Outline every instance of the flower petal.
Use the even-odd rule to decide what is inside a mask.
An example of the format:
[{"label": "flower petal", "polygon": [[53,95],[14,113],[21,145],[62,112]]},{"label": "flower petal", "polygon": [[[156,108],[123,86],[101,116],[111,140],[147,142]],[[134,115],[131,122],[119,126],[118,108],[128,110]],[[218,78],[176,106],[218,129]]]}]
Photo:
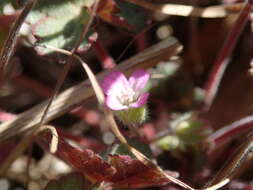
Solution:
[{"label": "flower petal", "polygon": [[133,108],[141,107],[147,103],[147,100],[149,96],[149,93],[143,93],[145,94],[141,94],[136,102],[131,104],[130,107],[135,107]]},{"label": "flower petal", "polygon": [[138,70],[134,72],[133,72],[128,81],[129,81],[130,86],[136,91],[138,91],[144,88],[148,81],[150,77],[150,74],[144,70]]},{"label": "flower petal", "polygon": [[111,96],[106,96],[105,102],[108,107],[113,110],[120,110],[127,109],[128,107],[124,105],[120,102],[116,96],[115,96],[109,95]]},{"label": "flower petal", "polygon": [[116,71],[114,71],[107,75],[103,80],[101,84],[103,91],[106,95],[108,95],[112,94],[116,96],[118,94],[127,88],[130,88],[129,82],[128,81],[124,74],[120,72]]}]

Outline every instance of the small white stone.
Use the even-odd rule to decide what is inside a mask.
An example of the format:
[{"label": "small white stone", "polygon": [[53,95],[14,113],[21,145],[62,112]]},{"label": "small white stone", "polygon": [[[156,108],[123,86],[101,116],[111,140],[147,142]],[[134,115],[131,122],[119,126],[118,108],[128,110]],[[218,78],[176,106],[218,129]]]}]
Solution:
[{"label": "small white stone", "polygon": [[8,190],[10,188],[10,184],[8,180],[4,179],[0,179],[0,189],[3,190]]},{"label": "small white stone", "polygon": [[103,135],[103,142],[108,145],[112,144],[114,142],[115,138],[114,134],[110,132],[105,132]]},{"label": "small white stone", "polygon": [[169,25],[163,25],[159,27],[156,32],[157,38],[162,40],[168,38],[171,34],[172,36],[173,31],[172,27]]},{"label": "small white stone", "polygon": [[15,13],[15,10],[11,4],[6,4],[3,9],[3,14],[6,15],[10,15]]}]

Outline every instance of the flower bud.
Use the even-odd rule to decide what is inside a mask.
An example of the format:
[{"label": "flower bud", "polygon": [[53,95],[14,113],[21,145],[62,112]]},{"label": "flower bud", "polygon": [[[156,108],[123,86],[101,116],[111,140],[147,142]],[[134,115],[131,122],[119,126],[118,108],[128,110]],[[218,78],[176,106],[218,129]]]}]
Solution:
[{"label": "flower bud", "polygon": [[167,135],[169,136],[166,136],[160,139],[156,142],[157,146],[164,150],[175,150],[179,148],[180,147],[180,143],[181,143],[179,138],[177,136],[171,135]]},{"label": "flower bud", "polygon": [[135,108],[124,109],[126,110],[120,110],[114,111],[114,113],[118,120],[122,122],[123,124],[128,125],[134,125],[143,123],[147,118],[147,107],[145,106],[141,107]]}]

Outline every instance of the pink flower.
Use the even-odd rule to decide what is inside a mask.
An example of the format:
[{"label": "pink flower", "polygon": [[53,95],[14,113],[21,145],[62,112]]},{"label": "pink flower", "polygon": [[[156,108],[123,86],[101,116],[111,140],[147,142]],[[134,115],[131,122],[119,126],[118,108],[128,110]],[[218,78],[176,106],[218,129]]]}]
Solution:
[{"label": "pink flower", "polygon": [[136,108],[141,107],[145,104],[146,104],[149,94],[150,93],[144,93],[142,92],[150,77],[149,73],[143,70],[138,70],[134,72],[131,75],[128,80],[123,73],[116,71],[113,72],[106,76],[102,82],[101,86],[106,96],[105,102],[108,107],[113,110],[122,110],[132,108]]}]

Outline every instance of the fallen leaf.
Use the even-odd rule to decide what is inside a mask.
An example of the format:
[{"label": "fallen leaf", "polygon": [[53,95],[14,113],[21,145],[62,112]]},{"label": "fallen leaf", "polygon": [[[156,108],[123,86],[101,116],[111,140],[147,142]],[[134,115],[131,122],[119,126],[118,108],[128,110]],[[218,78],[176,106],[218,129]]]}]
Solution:
[{"label": "fallen leaf", "polygon": [[[56,153],[58,157],[62,159],[68,163],[77,170],[83,173],[86,177],[92,181],[99,182],[105,181],[115,173],[115,168],[111,166],[102,159],[99,155],[94,153],[93,151],[88,149],[82,150],[75,148],[63,140],[64,139],[59,138],[57,153]],[[48,145],[50,144],[51,138],[49,133],[45,131],[45,133],[37,138],[38,143],[44,147],[44,148],[48,149]]]},{"label": "fallen leaf", "polygon": [[[111,155],[110,158],[110,164],[115,167],[117,172],[115,173],[111,179],[111,180],[116,186],[125,187],[137,188],[148,187],[153,186],[164,185],[170,182],[162,173],[153,168],[150,168],[146,166],[141,162],[139,160],[133,159],[129,156],[125,155]],[[178,176],[175,172],[173,175]]]},{"label": "fallen leaf", "polygon": [[[73,147],[62,139],[63,138],[59,137],[59,141],[57,153],[56,152],[57,156],[70,164],[77,170],[81,172],[89,179],[94,182],[101,182],[103,181],[111,183],[115,186],[120,187],[128,187],[135,188],[155,186],[160,185],[165,185],[171,181],[162,173],[156,169],[145,166],[142,162],[127,155],[109,155],[109,163],[105,162],[100,156],[96,154],[91,150],[88,149],[82,150]],[[49,132],[45,132],[37,137],[37,142],[45,148],[48,149],[51,139]],[[178,176],[178,172],[170,172],[169,174],[176,177]]]}]

